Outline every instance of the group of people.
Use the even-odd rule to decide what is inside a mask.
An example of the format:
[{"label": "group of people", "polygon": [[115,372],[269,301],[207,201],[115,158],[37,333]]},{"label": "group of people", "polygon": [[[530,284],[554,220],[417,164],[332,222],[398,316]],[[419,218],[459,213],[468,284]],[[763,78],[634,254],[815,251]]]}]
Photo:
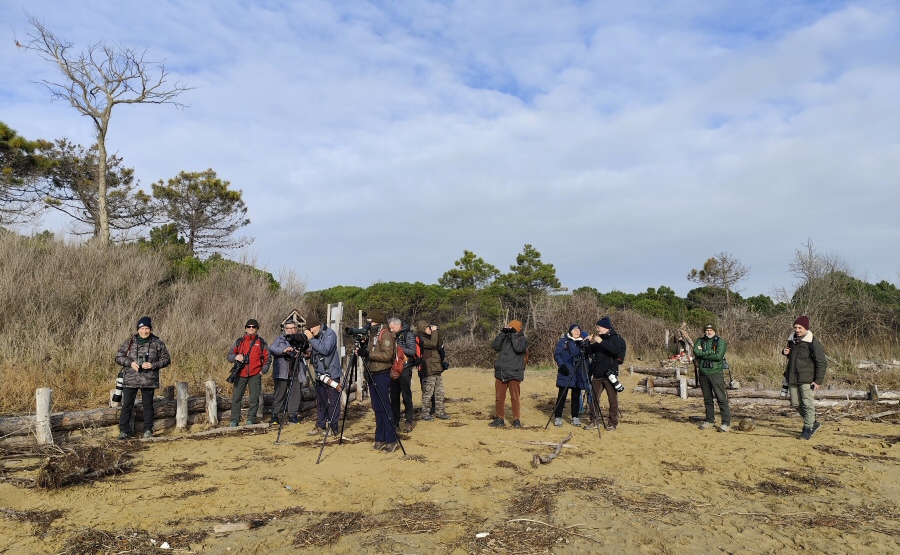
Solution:
[{"label": "group of people", "polygon": [[[249,389],[248,425],[257,423],[263,374],[273,367],[274,394],[272,423],[297,423],[303,385],[314,379],[317,412],[316,423],[308,435],[339,435],[340,401],[344,375],[335,332],[310,315],[302,332],[300,322],[289,319],[271,346],[259,334],[260,325],[254,318],[246,321],[244,334],[236,340],[226,357],[235,367],[230,426],[239,426],[243,394]],[[385,321],[383,312],[375,308],[368,313],[367,333],[353,353],[362,359],[376,423],[374,449],[392,453],[398,448],[398,432],[410,433],[414,426],[414,406],[411,386],[413,369],[417,370],[422,391],[421,420],[451,419],[445,410],[442,372],[448,368],[439,326],[422,319],[414,332],[397,317]],[[557,344],[553,355],[558,368],[556,384],[558,391],[553,417],[555,426],[561,426],[567,396],[571,394],[571,424],[582,427],[582,392],[586,393],[590,421],[582,428],[615,431],[619,424],[618,393],[625,389],[617,378],[626,353],[626,341],[616,332],[608,315],[596,321],[596,332],[589,334],[574,322]],[[152,437],[154,420],[153,391],[160,387],[159,372],[172,362],[165,343],[152,332],[152,319],[146,315],[138,320],[135,334],[121,345],[114,360],[121,367],[122,399],[119,440],[132,436],[131,417],[139,390],[143,406],[144,438]],[[819,430],[813,396],[824,380],[828,360],[820,341],[812,334],[808,316],[797,318],[782,354],[787,358],[783,379],[792,405],[805,420],[800,437],[807,440]],[[529,345],[520,320],[511,320],[491,342],[497,354],[495,365],[495,418],[488,424],[493,427],[506,427],[506,396],[510,397],[514,428],[521,428],[521,391]],[[710,323],[692,346],[697,382],[704,396],[705,418],[699,429],[715,428],[715,404],[719,406],[721,421],[717,431],[728,432],[732,425],[724,375],[727,344]],[[603,391],[608,395],[608,419],[603,419],[599,401]]]}]

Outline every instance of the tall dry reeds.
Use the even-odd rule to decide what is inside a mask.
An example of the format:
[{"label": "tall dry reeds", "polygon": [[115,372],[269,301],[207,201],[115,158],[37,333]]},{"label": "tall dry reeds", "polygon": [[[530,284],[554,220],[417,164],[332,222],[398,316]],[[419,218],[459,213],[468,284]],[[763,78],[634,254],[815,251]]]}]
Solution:
[{"label": "tall dry reeds", "polygon": [[0,235],[0,371],[0,414],[19,413],[32,411],[34,391],[39,387],[53,387],[55,409],[96,407],[106,403],[118,369],[114,362],[115,351],[135,330],[136,321],[145,314],[153,317],[154,331],[169,347],[173,364],[162,372],[163,385],[185,380],[198,393],[207,377],[223,378],[229,368],[224,356],[234,340],[242,333],[246,318],[258,318],[263,328],[260,333],[270,341],[278,332],[278,323],[294,308],[302,309],[303,285],[294,283],[290,289],[274,288],[266,276],[248,265],[222,264],[211,267],[209,277],[172,281],[168,262],[154,252],[132,246],[100,246],[24,237],[6,233]]}]

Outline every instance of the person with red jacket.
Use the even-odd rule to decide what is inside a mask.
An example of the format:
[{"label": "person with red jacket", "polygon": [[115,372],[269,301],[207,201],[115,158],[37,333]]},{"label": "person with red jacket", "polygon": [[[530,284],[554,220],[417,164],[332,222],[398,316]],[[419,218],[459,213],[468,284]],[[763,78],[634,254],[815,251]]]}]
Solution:
[{"label": "person with red jacket", "polygon": [[255,424],[258,420],[259,399],[262,386],[262,375],[268,372],[271,361],[267,342],[258,333],[260,324],[254,319],[250,319],[246,322],[244,335],[236,340],[235,344],[229,352],[227,358],[230,363],[241,363],[242,367],[234,384],[231,412],[231,421],[230,426],[237,427],[240,420],[241,404],[245,390],[249,384],[249,409],[246,424],[250,425]]}]

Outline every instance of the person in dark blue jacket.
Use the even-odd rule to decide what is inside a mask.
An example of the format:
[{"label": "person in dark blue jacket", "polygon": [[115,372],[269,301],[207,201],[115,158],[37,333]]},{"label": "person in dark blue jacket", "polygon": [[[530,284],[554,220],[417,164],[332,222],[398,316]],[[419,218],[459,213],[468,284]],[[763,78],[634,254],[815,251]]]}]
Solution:
[{"label": "person in dark blue jacket", "polygon": [[339,354],[337,350],[337,334],[330,328],[322,325],[315,316],[307,316],[306,321],[306,329],[304,333],[308,339],[310,350],[310,361],[309,365],[314,374],[317,404],[317,416],[316,427],[307,435],[326,435],[326,425],[330,424],[330,435],[337,436],[339,432],[341,383],[343,373]]},{"label": "person in dark blue jacket", "polygon": [[588,387],[586,374],[577,363],[581,361],[583,356],[587,356],[582,350],[584,336],[578,323],[574,323],[569,326],[569,332],[559,340],[554,352],[554,359],[558,366],[558,372],[556,384],[558,388],[558,395],[555,408],[555,426],[562,426],[562,416],[565,405],[566,390],[571,390],[571,403],[572,425],[581,426],[579,415],[581,411],[580,403],[582,390]]}]

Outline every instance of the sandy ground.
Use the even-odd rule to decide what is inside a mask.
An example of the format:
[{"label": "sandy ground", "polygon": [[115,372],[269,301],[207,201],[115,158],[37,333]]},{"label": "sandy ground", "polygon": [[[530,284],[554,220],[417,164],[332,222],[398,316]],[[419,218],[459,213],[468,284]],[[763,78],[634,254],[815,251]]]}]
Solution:
[{"label": "sandy ground", "polygon": [[[900,429],[895,423],[865,421],[847,410],[822,413],[823,429],[808,442],[797,439],[801,419],[786,407],[734,407],[735,417],[754,416],[756,427],[753,431],[724,433],[697,430],[703,411],[701,401],[631,393],[639,377],[623,377],[627,392],[620,395],[622,423],[615,432],[590,432],[570,426],[567,406],[565,427],[543,429],[555,398],[554,373],[529,372],[523,384],[523,429],[494,429],[487,426],[493,414],[493,377],[490,371],[453,369],[445,373],[450,421],[419,422],[412,432],[402,436],[406,454],[373,452],[374,424],[370,407],[352,403],[343,446],[329,440],[317,465],[321,441],[306,436],[311,424],[289,425],[275,445],[277,428],[254,434],[196,439],[173,431],[163,436],[179,440],[147,442],[132,472],[54,491],[25,489],[0,481],[0,553],[150,553],[165,540],[175,552],[212,553],[541,553],[896,553],[900,550]],[[559,442],[572,432],[571,445],[549,464],[532,467],[533,454],[552,454],[553,447],[532,442]],[[253,529],[215,534],[215,525],[252,521]]]}]

